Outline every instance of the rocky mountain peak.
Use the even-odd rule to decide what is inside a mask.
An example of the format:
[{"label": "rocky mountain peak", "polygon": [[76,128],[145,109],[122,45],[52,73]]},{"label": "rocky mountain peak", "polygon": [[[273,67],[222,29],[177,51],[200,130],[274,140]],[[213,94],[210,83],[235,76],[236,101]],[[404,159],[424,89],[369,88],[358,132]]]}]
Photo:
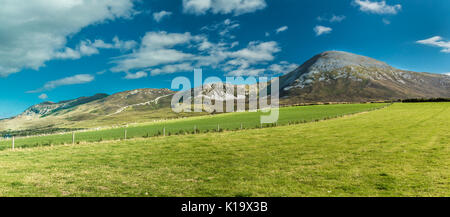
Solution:
[{"label": "rocky mountain peak", "polygon": [[341,51],[326,51],[315,56],[293,71],[285,75],[280,78],[280,86],[284,96],[301,95],[299,101],[330,101],[334,99],[341,99],[338,101],[365,101],[383,99],[418,98],[419,97],[446,97],[450,96],[450,79],[444,75],[407,71],[394,68],[383,62],[368,57]]},{"label": "rocky mountain peak", "polygon": [[380,68],[390,68],[389,64],[371,58],[359,55],[341,51],[327,51],[317,55],[317,59],[313,66],[320,69],[326,69],[330,70],[347,66],[375,67]]}]

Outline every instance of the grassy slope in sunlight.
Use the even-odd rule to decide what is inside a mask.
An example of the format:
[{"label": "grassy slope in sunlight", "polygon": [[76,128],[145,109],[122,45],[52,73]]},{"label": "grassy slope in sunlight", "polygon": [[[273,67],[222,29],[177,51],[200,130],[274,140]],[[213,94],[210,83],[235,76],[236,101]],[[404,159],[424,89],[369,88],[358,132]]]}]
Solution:
[{"label": "grassy slope in sunlight", "polygon": [[417,104],[396,104],[380,110],[326,121],[280,127],[229,132],[166,137],[75,145],[34,148],[17,151],[0,151],[0,196],[450,196],[450,103],[421,103]]},{"label": "grassy slope in sunlight", "polygon": [[[164,126],[166,129],[166,135],[172,134],[184,134],[193,133],[195,128],[201,132],[216,131],[219,129],[226,129],[230,130],[239,129],[242,123],[243,128],[259,128],[261,112],[245,112],[243,113],[232,113],[201,117],[196,117],[183,119],[131,126],[127,128],[127,138],[135,138],[150,137],[162,134]],[[288,107],[280,109],[280,118],[278,124],[282,125],[290,123],[307,122],[335,117],[348,114],[353,114],[383,107],[388,104],[379,103],[381,104],[355,104],[327,105],[296,107]],[[16,139],[15,144],[15,148],[25,148],[41,146],[46,146],[72,143],[72,133],[66,133],[64,134]],[[116,140],[123,139],[125,135],[125,128],[116,128],[112,129],[76,133],[76,142],[95,142],[107,140]],[[0,150],[11,149],[12,140],[0,141]]]}]

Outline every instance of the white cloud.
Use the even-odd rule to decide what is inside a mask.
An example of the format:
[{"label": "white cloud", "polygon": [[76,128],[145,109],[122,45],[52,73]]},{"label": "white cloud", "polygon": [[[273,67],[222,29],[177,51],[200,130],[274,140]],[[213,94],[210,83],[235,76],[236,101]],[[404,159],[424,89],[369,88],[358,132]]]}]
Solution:
[{"label": "white cloud", "polygon": [[186,60],[192,58],[194,55],[175,49],[174,46],[182,45],[186,45],[193,41],[201,40],[201,37],[192,36],[190,33],[179,34],[181,33],[169,33],[163,31],[159,32],[148,32],[143,38],[139,49],[130,54],[121,57],[112,62],[117,64],[110,70],[114,72],[127,72],[131,70],[153,67],[157,65],[174,63]]},{"label": "white cloud", "polygon": [[278,45],[278,43],[274,41],[266,42],[258,42],[254,41],[249,43],[248,47],[231,53],[230,56],[233,57],[244,60],[248,61],[250,63],[255,63],[263,61],[271,61],[275,58],[273,54],[280,52],[281,50]]},{"label": "white cloud", "polygon": [[47,82],[44,86],[40,88],[35,90],[29,91],[26,93],[37,93],[54,89],[58,87],[63,86],[79,84],[83,84],[91,82],[94,80],[94,76],[87,74],[79,74],[77,75],[53,81]]},{"label": "white cloud", "polygon": [[262,74],[267,70],[263,69],[259,69],[247,68],[243,69],[240,68],[233,70],[227,73],[227,76],[233,76],[237,77],[244,76],[257,76]]},{"label": "white cloud", "polygon": [[212,31],[217,31],[218,35],[224,38],[234,39],[236,37],[230,33],[232,32],[232,31],[239,28],[240,26],[240,24],[236,21],[228,19],[227,19],[222,22],[221,22],[207,26],[202,27],[202,29],[201,30],[214,32]]},{"label": "white cloud", "polygon": [[92,42],[88,40],[81,41],[78,46],[74,49],[67,47],[62,51],[59,51],[54,54],[54,58],[59,59],[79,59],[84,56],[89,56],[99,54],[99,49],[118,49],[123,51],[132,49],[137,46],[136,42],[132,40],[128,41],[121,41],[117,36],[112,39],[113,43],[106,43],[102,40],[96,40]]},{"label": "white cloud", "polygon": [[441,52],[448,53],[450,53],[450,41],[444,41],[442,37],[438,36],[435,36],[428,39],[422,40],[417,41],[416,43],[432,46],[442,48]]},{"label": "white cloud", "polygon": [[288,30],[288,26],[283,26],[279,28],[276,30],[277,35],[278,34],[280,33]]},{"label": "white cloud", "polygon": [[272,41],[266,42],[259,42],[255,41],[250,43],[247,47],[237,51],[232,52],[228,52],[228,57],[230,58],[227,62],[223,64],[223,70],[227,72],[226,76],[254,76],[262,74],[267,71],[264,69],[256,69],[251,66],[265,65],[269,62],[274,60],[275,58],[274,54],[280,52],[281,50],[276,42]]},{"label": "white cloud", "polygon": [[446,75],[450,76],[450,72],[448,73],[443,73]]},{"label": "white cloud", "polygon": [[193,71],[194,68],[191,63],[180,63],[182,64],[166,65],[164,67],[152,70],[151,71],[151,75],[153,76],[163,74],[170,74],[180,72],[184,72]]},{"label": "white cloud", "polygon": [[58,52],[54,54],[54,58],[61,59],[79,59],[81,58],[81,54],[79,50],[75,50],[71,48],[66,47],[63,51]]},{"label": "white cloud", "polygon": [[403,7],[399,4],[393,5],[387,5],[385,0],[378,2],[379,1],[362,0],[354,0],[354,4],[359,7],[359,10],[363,12],[377,14],[392,14],[394,15],[398,13],[402,8]]},{"label": "white cloud", "polygon": [[267,6],[265,0],[183,0],[183,9],[184,13],[199,15],[205,14],[209,11],[215,14],[233,14],[236,16],[257,11],[263,9]]},{"label": "white cloud", "polygon": [[183,10],[185,13],[201,15],[201,14],[205,14],[207,11],[211,9],[212,5],[212,1],[210,0],[183,0]]},{"label": "white cloud", "polygon": [[44,100],[48,99],[48,95],[44,93],[38,96],[38,98],[42,100]]},{"label": "white cloud", "polygon": [[148,73],[147,73],[143,71],[138,71],[140,72],[132,73],[127,73],[125,77],[125,79],[132,80],[137,79],[144,78],[148,76]]},{"label": "white cloud", "polygon": [[300,66],[296,64],[291,64],[287,62],[283,61],[278,64],[274,64],[270,65],[268,69],[273,72],[277,74],[285,74],[290,72],[298,68]]},{"label": "white cloud", "polygon": [[172,12],[164,11],[164,10],[162,11],[153,13],[153,17],[156,22],[161,22],[163,18],[168,17],[172,15]]},{"label": "white cloud", "polygon": [[[126,50],[130,50],[136,47],[137,46],[137,42],[133,40],[124,41],[120,40],[116,35],[113,39],[114,45],[113,43],[111,48],[115,49]],[[99,48],[101,48],[100,46]]]},{"label": "white cloud", "polygon": [[[230,53],[231,59],[224,64],[224,71],[226,71],[228,76],[255,76],[264,74],[270,71],[277,73],[273,70],[281,70],[273,66],[267,70],[265,66],[261,68],[269,62],[273,61],[275,58],[274,54],[280,52],[281,50],[276,42],[271,41],[269,42],[250,42],[246,48]],[[284,67],[287,63],[283,61],[279,67]],[[254,66],[260,67],[256,69]]]},{"label": "white cloud", "polygon": [[[209,41],[206,36],[200,35],[193,35],[186,33],[148,32],[143,38],[139,47],[130,54],[119,57],[112,62],[116,65],[110,70],[114,72],[125,72],[128,76],[132,72],[136,71],[149,72],[152,76],[171,73],[190,71],[194,68],[206,66],[219,69],[225,72],[229,72],[237,69],[244,70],[256,65],[266,64],[275,59],[275,54],[282,50],[275,41],[263,42],[255,41],[249,43],[245,48],[235,49],[240,44],[237,42],[224,42],[214,43]],[[224,23],[231,25],[233,21],[225,21]]]},{"label": "white cloud", "polygon": [[99,75],[102,75],[106,73],[108,71],[106,70],[101,70],[103,71],[99,71],[95,74]]},{"label": "white cloud", "polygon": [[391,23],[391,21],[385,18],[383,18],[382,21],[385,25],[390,25]]},{"label": "white cloud", "polygon": [[319,36],[324,34],[328,34],[332,32],[332,28],[318,25],[318,27],[317,25],[314,29],[315,34],[316,32],[316,36]]},{"label": "white cloud", "polygon": [[331,18],[327,18],[323,16],[321,16],[317,17],[317,20],[321,22],[323,21],[332,22],[330,23],[335,23],[335,22],[339,23],[346,19],[346,16],[342,15],[332,15],[332,17]]},{"label": "white cloud", "polygon": [[[296,69],[299,65],[290,63],[285,61],[283,61],[277,64],[273,64],[268,67],[260,66],[259,68],[251,67],[249,67],[251,66],[246,64],[242,64],[238,67],[228,71],[227,76],[253,76],[268,75],[285,74],[290,72]],[[239,65],[239,62],[228,61],[229,66],[234,64]]]},{"label": "white cloud", "polygon": [[330,20],[330,22],[341,22],[346,19],[346,16],[342,15],[336,16],[337,15],[333,15]]},{"label": "white cloud", "polygon": [[[44,65],[48,61],[56,58],[56,53],[61,50],[65,50],[65,46],[67,41],[67,37],[78,32],[86,26],[120,18],[129,18],[135,13],[132,0],[107,0],[101,1],[79,0],[67,0],[63,1],[51,0],[36,0],[30,1],[2,0],[0,10],[0,34],[2,39],[0,41],[0,76],[7,76],[25,69],[33,69],[37,70]],[[76,56],[68,50],[67,56],[73,58]]]}]

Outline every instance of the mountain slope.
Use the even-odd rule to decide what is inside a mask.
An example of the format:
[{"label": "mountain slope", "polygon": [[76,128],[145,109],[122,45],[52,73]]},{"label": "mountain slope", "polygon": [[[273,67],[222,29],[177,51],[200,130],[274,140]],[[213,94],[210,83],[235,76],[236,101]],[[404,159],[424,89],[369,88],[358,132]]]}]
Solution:
[{"label": "mountain slope", "polygon": [[49,102],[45,102],[32,106],[26,110],[20,115],[18,116],[43,116],[50,115],[60,110],[68,109],[84,104],[104,98],[109,96],[106,94],[97,94],[91,97],[82,97],[72,100],[62,101],[57,103]]},{"label": "mountain slope", "polygon": [[45,102],[31,107],[18,116],[0,121],[0,131],[11,130],[38,129],[61,128],[88,128],[92,127],[117,125],[135,122],[157,120],[168,118],[173,118],[179,116],[170,110],[170,99],[174,92],[168,89],[137,89],[118,93],[109,96],[105,94],[100,94],[90,97],[83,97],[73,100],[64,101],[56,103],[49,102]]},{"label": "mountain slope", "polygon": [[292,72],[280,77],[280,81],[281,95],[284,99],[284,103],[288,104],[306,102],[358,102],[412,98],[450,97],[450,77],[445,75],[415,72],[402,70],[394,68],[384,63],[371,58],[345,52],[335,51],[328,51],[313,57],[298,68]]}]

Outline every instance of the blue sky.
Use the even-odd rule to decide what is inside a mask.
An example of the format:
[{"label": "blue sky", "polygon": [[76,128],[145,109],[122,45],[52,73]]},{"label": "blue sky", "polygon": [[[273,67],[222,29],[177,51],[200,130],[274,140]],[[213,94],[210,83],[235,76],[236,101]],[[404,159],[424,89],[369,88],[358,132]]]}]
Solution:
[{"label": "blue sky", "polygon": [[82,0],[53,1],[49,0],[31,0],[25,4],[15,0],[0,0],[0,118],[16,115],[31,105],[45,101],[57,101],[103,93],[113,94],[117,92],[139,88],[169,88],[173,78],[177,76],[192,76],[193,67],[203,67],[204,76],[251,75],[266,75],[275,76],[286,73],[318,53],[329,50],[342,50],[376,58],[401,69],[437,73],[450,73],[450,1],[440,0],[290,0],[151,0],[147,1],[117,0],[94,1]]}]

